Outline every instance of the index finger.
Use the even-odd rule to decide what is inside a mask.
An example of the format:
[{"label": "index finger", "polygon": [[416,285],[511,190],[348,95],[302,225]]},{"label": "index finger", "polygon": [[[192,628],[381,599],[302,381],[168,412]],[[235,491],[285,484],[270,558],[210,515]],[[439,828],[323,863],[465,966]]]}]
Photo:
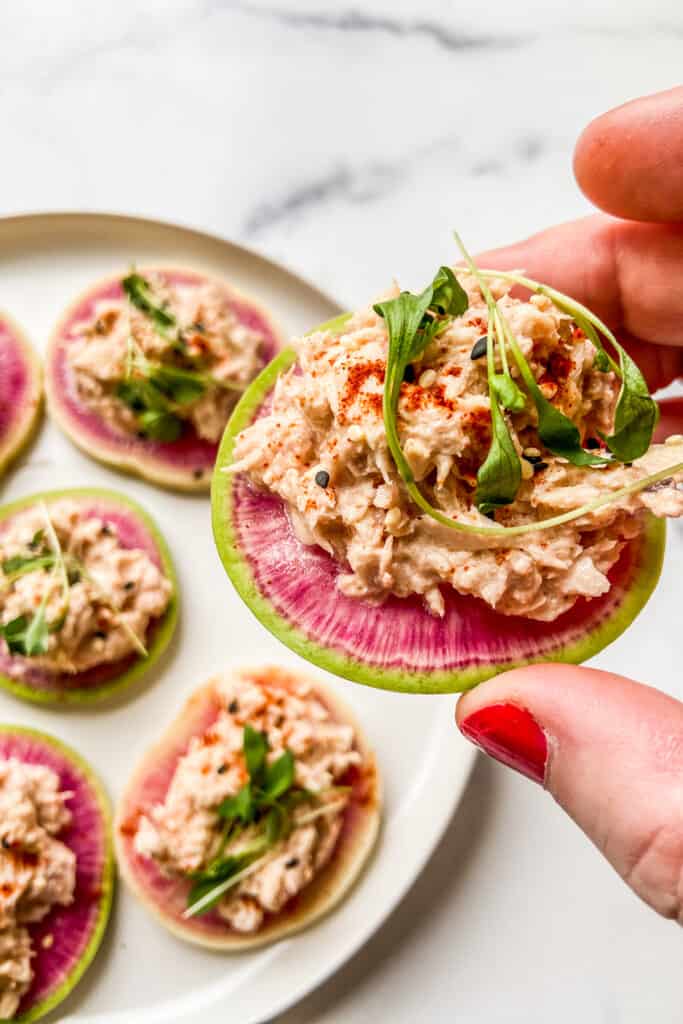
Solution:
[{"label": "index finger", "polygon": [[578,184],[589,199],[604,211],[618,217],[651,222],[670,222],[683,221],[683,86],[635,100],[601,115],[589,124],[577,142],[574,159],[574,170]]}]

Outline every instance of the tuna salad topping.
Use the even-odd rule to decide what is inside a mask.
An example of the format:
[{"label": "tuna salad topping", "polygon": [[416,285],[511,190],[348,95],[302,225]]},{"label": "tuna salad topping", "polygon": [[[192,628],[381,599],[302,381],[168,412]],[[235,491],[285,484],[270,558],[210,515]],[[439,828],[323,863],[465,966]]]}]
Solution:
[{"label": "tuna salad topping", "polygon": [[28,926],[45,918],[55,905],[67,906],[73,902],[76,874],[76,859],[73,851],[57,838],[72,819],[66,804],[71,794],[60,790],[60,780],[52,769],[11,758],[0,762],[0,1020],[12,1019],[33,980],[31,939]]},{"label": "tuna salad topping", "polygon": [[152,623],[163,615],[171,598],[172,584],[144,550],[122,546],[115,526],[94,515],[85,515],[80,502],[65,498],[50,503],[49,507],[42,502],[29,506],[6,521],[0,531],[0,643],[9,653],[27,657],[49,670],[75,674],[101,664],[116,662],[134,653],[146,656],[145,638]]},{"label": "tuna salad topping", "polygon": [[[579,597],[591,599],[610,590],[608,575],[626,543],[642,531],[646,515],[683,516],[683,437],[650,446],[658,410],[637,367],[602,322],[577,302],[519,275],[479,270],[470,260],[468,270],[443,268],[420,296],[394,289],[385,300],[352,316],[338,333],[324,329],[296,341],[297,365],[278,378],[270,408],[237,436],[231,472],[245,472],[251,484],[281,497],[300,541],[320,546],[343,566],[336,583],[346,595],[373,601],[421,594],[432,614],[444,614],[443,584],[481,599],[501,613],[551,621],[572,607]],[[510,290],[519,283],[533,292],[528,302],[511,296]]]},{"label": "tuna salad topping", "polygon": [[342,829],[350,791],[350,772],[361,769],[362,757],[356,747],[353,726],[337,722],[309,683],[296,681],[283,686],[272,672],[242,671],[215,679],[214,688],[221,709],[207,732],[193,737],[178,763],[164,800],[135,822],[134,847],[140,856],[154,859],[164,874],[190,881],[186,918],[215,910],[230,928],[241,933],[255,933],[269,916],[278,914],[330,862]]},{"label": "tuna salad topping", "polygon": [[237,398],[261,367],[262,334],[239,322],[231,306],[231,295],[216,281],[206,280],[195,283],[172,283],[160,273],[150,272],[146,278],[133,272],[122,281],[124,298],[99,301],[94,318],[74,325],[75,338],[68,351],[76,388],[82,401],[117,430],[164,442],[174,441],[189,427],[202,439],[217,443]]}]

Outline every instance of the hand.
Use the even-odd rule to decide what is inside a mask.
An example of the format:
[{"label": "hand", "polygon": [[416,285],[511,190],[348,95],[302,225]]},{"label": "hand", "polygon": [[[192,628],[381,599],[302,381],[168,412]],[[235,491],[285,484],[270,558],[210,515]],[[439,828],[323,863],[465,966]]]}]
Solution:
[{"label": "hand", "polygon": [[[683,924],[683,705],[667,695],[614,674],[559,664],[548,664],[513,670],[485,683],[460,698],[455,719],[464,735],[495,757],[543,785],[591,839],[630,886],[655,910]],[[574,161],[575,176],[586,195],[605,213],[553,228],[514,246],[481,255],[477,260],[482,267],[519,268],[584,302],[612,325],[646,374],[651,389],[661,388],[683,373],[683,87],[619,107],[592,122],[578,140]],[[683,432],[683,399],[663,403],[663,434]]]}]

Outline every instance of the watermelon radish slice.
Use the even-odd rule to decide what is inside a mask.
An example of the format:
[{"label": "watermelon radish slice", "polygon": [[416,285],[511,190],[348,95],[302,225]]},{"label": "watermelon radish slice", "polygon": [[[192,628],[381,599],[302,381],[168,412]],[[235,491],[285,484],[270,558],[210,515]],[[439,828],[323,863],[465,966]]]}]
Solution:
[{"label": "watermelon radish slice", "polygon": [[42,369],[37,356],[19,326],[5,313],[0,313],[0,478],[8,466],[20,453],[29,442],[37,426],[42,408]]},{"label": "watermelon radish slice", "polygon": [[[96,319],[96,305],[101,301],[122,299],[124,295],[120,276],[103,279],[93,285],[66,310],[50,338],[46,360],[46,389],[51,413],[69,437],[89,454],[107,464],[166,487],[188,491],[207,491],[219,445],[200,438],[190,427],[174,442],[160,442],[119,430],[98,416],[79,396],[69,362],[69,347],[75,339],[74,327],[77,323]],[[255,301],[224,283],[218,282],[228,295],[232,309],[240,323],[263,334],[261,366],[270,361],[282,345],[280,333],[267,312]],[[202,284],[212,280],[211,276],[190,269],[146,267],[140,273],[156,273],[170,284],[181,285]]]},{"label": "watermelon radish slice", "polygon": [[0,508],[0,535],[15,515],[41,499],[47,504],[67,497],[82,503],[84,516],[98,516],[115,526],[123,547],[143,549],[173,583],[173,593],[164,616],[152,624],[145,639],[148,654],[146,658],[134,653],[116,663],[104,664],[76,674],[57,673],[35,664],[31,658],[9,654],[4,646],[0,650],[0,686],[22,699],[42,703],[64,703],[77,704],[106,698],[120,693],[147,673],[167,648],[176,626],[178,614],[178,583],[168,547],[154,521],[137,503],[119,493],[103,489],[76,488],[35,494]]},{"label": "watermelon radish slice", "polygon": [[32,960],[33,981],[12,1021],[22,1024],[37,1020],[62,1002],[77,984],[92,961],[103,939],[111,908],[114,888],[114,868],[109,804],[104,790],[88,764],[76,753],[56,739],[36,730],[9,725],[0,725],[0,760],[15,758],[26,763],[39,764],[52,769],[60,778],[60,789],[74,794],[67,802],[73,821],[57,837],[77,855],[75,901],[68,907],[55,906],[43,921],[28,925],[34,956]]},{"label": "watermelon radish slice", "polygon": [[[188,919],[183,918],[190,886],[190,881],[163,875],[154,861],[138,854],[133,846],[139,818],[164,799],[179,759],[186,751],[191,737],[207,731],[219,713],[220,705],[211,682],[199,689],[186,703],[181,713],[161,739],[143,758],[126,789],[116,814],[115,843],[118,864],[123,878],[143,904],[174,934],[195,944],[228,952],[237,952],[273,942],[306,927],[332,909],[344,897],[361,873],[378,836],[381,814],[381,786],[372,754],[352,713],[338,698],[315,681],[316,696],[332,713],[335,720],[351,724],[355,732],[357,749],[363,754],[363,767],[351,772],[345,783],[352,787],[341,833],[332,858],[313,881],[278,914],[267,916],[258,933],[247,935],[234,931],[215,911]],[[259,671],[270,673],[269,681],[287,687],[295,678],[283,669],[270,667]]]},{"label": "watermelon radish slice", "polygon": [[[428,612],[419,598],[388,598],[380,607],[342,594],[335,585],[340,566],[321,548],[304,545],[293,533],[283,502],[278,497],[254,490],[244,475],[226,472],[232,463],[235,437],[268,408],[269,395],[279,374],[293,364],[297,354],[290,348],[284,349],[250,386],[235,409],[221,442],[212,488],[213,531],[221,560],[238,593],[263,625],[294,651],[313,663],[350,680],[377,687],[415,693],[438,693],[464,690],[509,668],[538,661],[584,662],[618,637],[631,623],[649,599],[660,574],[665,542],[665,523],[649,516],[642,535],[628,544],[610,573],[611,589],[602,597],[589,601],[582,599],[552,623],[497,614],[481,600],[444,589],[445,615],[439,619]],[[347,317],[341,317],[319,329],[341,328]]]}]

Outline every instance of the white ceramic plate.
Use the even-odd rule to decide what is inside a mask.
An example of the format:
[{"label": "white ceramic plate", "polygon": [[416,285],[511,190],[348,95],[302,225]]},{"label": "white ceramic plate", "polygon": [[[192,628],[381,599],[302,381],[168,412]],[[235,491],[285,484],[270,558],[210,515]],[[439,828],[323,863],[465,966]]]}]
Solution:
[{"label": "white ceramic plate", "polygon": [[[86,977],[59,1011],[60,1019],[80,1024],[146,1024],[177,1022],[258,1024],[278,1013],[311,990],[353,954],[389,914],[421,870],[452,815],[469,774],[474,751],[459,741],[453,723],[453,698],[385,694],[326,677],[356,709],[377,752],[386,785],[386,821],[376,853],[362,879],[342,906],[307,932],[262,951],[228,958],[184,945],[161,929],[122,887],[104,946]],[[243,605],[223,573],[212,541],[208,498],[176,496],[108,469],[83,455],[48,421],[31,449],[3,484],[2,502],[48,488],[99,485],[121,490],[139,500],[158,521],[174,553],[180,577],[182,611],[178,640],[143,690],[124,704],[100,710],[58,712],[35,708],[0,693],[0,720],[36,726],[69,741],[93,763],[116,801],[136,760],[172,717],[187,694],[213,672],[236,660],[279,660],[313,671],[266,632]],[[36,214],[0,220],[0,304],[24,326],[37,348],[43,351],[51,326],[70,299],[97,277],[126,269],[133,262],[184,262],[219,273],[264,302],[288,332],[304,331],[339,312],[335,303],[300,278],[237,245],[187,229],[146,220],[97,214]]]}]

